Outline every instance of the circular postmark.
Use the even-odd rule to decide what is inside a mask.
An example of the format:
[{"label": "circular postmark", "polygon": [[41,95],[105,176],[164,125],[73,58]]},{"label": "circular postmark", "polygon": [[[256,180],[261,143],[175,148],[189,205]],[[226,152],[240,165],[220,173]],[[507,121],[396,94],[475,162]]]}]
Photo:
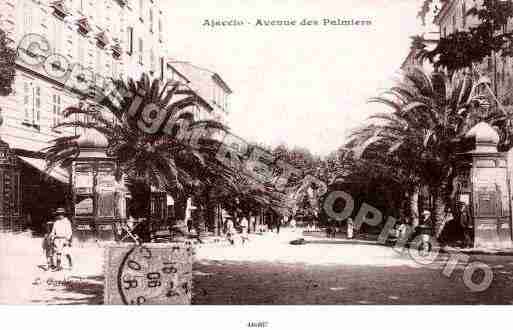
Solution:
[{"label": "circular postmark", "polygon": [[191,290],[191,286],[189,278],[191,274],[184,272],[184,264],[186,256],[190,253],[189,247],[173,246],[167,249],[153,249],[149,246],[139,245],[130,249],[124,256],[120,264],[117,276],[117,284],[122,303],[130,305],[153,304],[176,304],[190,302]]}]

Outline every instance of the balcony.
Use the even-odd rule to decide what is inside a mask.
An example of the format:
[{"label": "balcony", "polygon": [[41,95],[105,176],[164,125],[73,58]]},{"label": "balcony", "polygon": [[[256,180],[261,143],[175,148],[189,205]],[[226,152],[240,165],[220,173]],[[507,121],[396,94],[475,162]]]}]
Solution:
[{"label": "balcony", "polygon": [[53,14],[57,17],[61,19],[63,19],[67,16],[69,15],[69,11],[64,3],[64,1],[60,0],[62,1],[53,1],[50,5],[50,7],[54,10]]},{"label": "balcony", "polygon": [[83,35],[87,35],[92,29],[92,28],[89,23],[87,18],[86,17],[79,19],[76,23],[78,27],[78,32],[82,34]]},{"label": "balcony", "polygon": [[115,0],[119,5],[123,7],[127,5],[128,5],[128,0]]},{"label": "balcony", "polygon": [[103,31],[101,32],[99,32],[96,36],[97,46],[101,48],[105,48],[105,47],[109,42],[108,38],[107,37],[105,32]]},{"label": "balcony", "polygon": [[119,43],[115,43],[117,44],[112,45],[111,50],[112,48],[112,54],[114,58],[120,58],[120,57],[122,53],[122,49]]}]

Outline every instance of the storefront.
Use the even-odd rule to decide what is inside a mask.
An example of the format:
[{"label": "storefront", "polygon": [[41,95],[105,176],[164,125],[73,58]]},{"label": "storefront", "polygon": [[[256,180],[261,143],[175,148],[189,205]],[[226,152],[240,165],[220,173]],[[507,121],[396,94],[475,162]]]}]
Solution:
[{"label": "storefront", "polygon": [[20,231],[24,229],[26,222],[21,211],[21,197],[20,176],[19,161],[14,153],[4,141],[0,140],[0,231]]},{"label": "storefront", "polygon": [[11,149],[8,144],[0,140],[0,231],[9,232],[17,232],[29,229],[36,233],[41,233],[45,228],[46,222],[53,220],[53,211],[59,207],[66,207],[70,202],[69,172],[65,169],[58,167],[49,172],[46,169],[46,162],[40,153],[19,149]]}]

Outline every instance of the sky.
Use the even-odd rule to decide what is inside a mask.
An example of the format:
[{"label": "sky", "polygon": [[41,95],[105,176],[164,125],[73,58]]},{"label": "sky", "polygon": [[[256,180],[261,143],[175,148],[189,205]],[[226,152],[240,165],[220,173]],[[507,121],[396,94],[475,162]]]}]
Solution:
[{"label": "sky", "polygon": [[[239,1],[221,0],[211,1],[189,0],[169,1],[166,21],[170,56],[175,59],[188,61],[216,72],[225,80],[234,92],[230,100],[229,124],[233,132],[249,141],[273,145],[284,143],[292,147],[296,146],[305,147],[314,153],[323,156],[341,146],[350,130],[359,125],[372,113],[385,110],[383,106],[368,104],[366,99],[376,95],[391,84],[409,50],[412,35],[418,35],[423,29],[416,15],[422,0],[311,0],[295,1],[279,0]],[[321,21],[319,26],[255,26],[256,20],[296,20],[298,24],[303,18]],[[371,26],[322,25],[323,18],[372,20]],[[203,21],[211,19],[235,19],[245,22],[243,26],[205,26]]]}]

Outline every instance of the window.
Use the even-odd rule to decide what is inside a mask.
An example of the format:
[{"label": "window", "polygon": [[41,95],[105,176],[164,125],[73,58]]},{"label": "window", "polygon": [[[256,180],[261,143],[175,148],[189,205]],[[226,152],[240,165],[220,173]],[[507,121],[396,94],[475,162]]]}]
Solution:
[{"label": "window", "polygon": [[41,88],[38,86],[34,86],[32,82],[25,82],[24,85],[23,92],[24,118],[23,122],[25,125],[32,126],[39,128],[40,117],[41,99]]},{"label": "window", "polygon": [[24,121],[30,121],[30,115],[32,107],[31,101],[33,94],[32,96],[31,86],[28,82],[24,82],[24,87],[23,91],[24,91],[23,95],[24,111]]},{"label": "window", "polygon": [[85,59],[84,43],[86,42],[84,38],[83,40],[79,40],[77,43],[78,47],[78,62],[82,65],[84,65]]},{"label": "window", "polygon": [[128,38],[127,43],[128,41],[128,48],[127,46],[128,52],[128,54],[131,55],[133,54],[133,27],[128,27],[127,32],[128,30]]},{"label": "window", "polygon": [[95,2],[94,9],[95,7],[94,19],[98,26],[103,28],[105,25],[105,18],[106,14],[104,6],[104,2],[100,0],[96,0]]},{"label": "window", "polygon": [[452,30],[453,33],[457,30],[456,25],[456,15],[453,15],[452,20],[453,29]]},{"label": "window", "polygon": [[154,51],[152,48],[150,51],[150,70],[154,72],[155,70],[155,56]]},{"label": "window", "polygon": [[[23,6],[23,34],[27,34],[33,31],[34,27],[34,22],[33,18],[35,13],[34,10],[33,3],[29,1],[24,1]],[[36,30],[40,30],[37,27],[36,28]],[[37,31],[38,34],[41,31]]]},{"label": "window", "polygon": [[52,127],[54,127],[60,123],[61,121],[61,96],[57,94],[53,94],[52,97],[53,106],[52,107]]},{"label": "window", "polygon": [[35,126],[39,126],[40,120],[41,99],[41,88],[38,86],[36,86],[35,89],[35,107],[32,114],[32,119],[33,123]]},{"label": "window", "polygon": [[163,82],[164,78],[165,66],[164,60],[164,57],[160,57],[159,62],[160,60],[160,78]]},{"label": "window", "polygon": [[144,3],[143,5],[143,1],[145,0],[139,0],[139,12],[140,20],[143,21]]},{"label": "window", "polygon": [[96,52],[96,61],[95,68],[96,72],[103,73],[104,70],[102,70],[102,54],[101,49],[97,49]]},{"label": "window", "polygon": [[121,11],[116,14],[117,19],[110,21],[109,15],[107,15],[106,19],[109,21],[106,23],[107,27],[107,29],[105,30],[109,31],[111,36],[114,41],[119,41],[119,29],[120,31],[118,24],[120,24],[121,15]]},{"label": "window", "polygon": [[93,40],[89,40],[86,45],[87,49],[87,63],[86,67],[92,70],[94,67],[94,52],[95,54],[96,47]]},{"label": "window", "polygon": [[142,66],[143,62],[143,39],[141,38],[139,38],[139,62]]},{"label": "window", "polygon": [[86,0],[78,0],[78,10],[82,12],[83,13],[84,13],[86,6]]},{"label": "window", "polygon": [[163,43],[163,24],[161,19],[159,17],[158,24],[159,42]]},{"label": "window", "polygon": [[443,29],[443,38],[446,38],[447,36],[447,30],[445,26]]},{"label": "window", "polygon": [[150,7],[149,14],[149,18],[150,32],[153,32],[153,24],[154,22],[153,11]]},{"label": "window", "polygon": [[112,61],[112,76],[114,79],[118,79],[119,77],[118,67],[118,63],[116,59],[113,58]]},{"label": "window", "polygon": [[53,21],[53,26],[52,24],[53,32],[52,30],[53,37],[52,44],[54,53],[59,54],[63,53],[62,52],[62,47],[61,42],[63,39],[62,32],[64,27],[59,19],[54,18]]},{"label": "window", "polygon": [[462,5],[462,23],[463,27],[466,27],[466,3],[465,1],[467,0],[463,0]]}]

